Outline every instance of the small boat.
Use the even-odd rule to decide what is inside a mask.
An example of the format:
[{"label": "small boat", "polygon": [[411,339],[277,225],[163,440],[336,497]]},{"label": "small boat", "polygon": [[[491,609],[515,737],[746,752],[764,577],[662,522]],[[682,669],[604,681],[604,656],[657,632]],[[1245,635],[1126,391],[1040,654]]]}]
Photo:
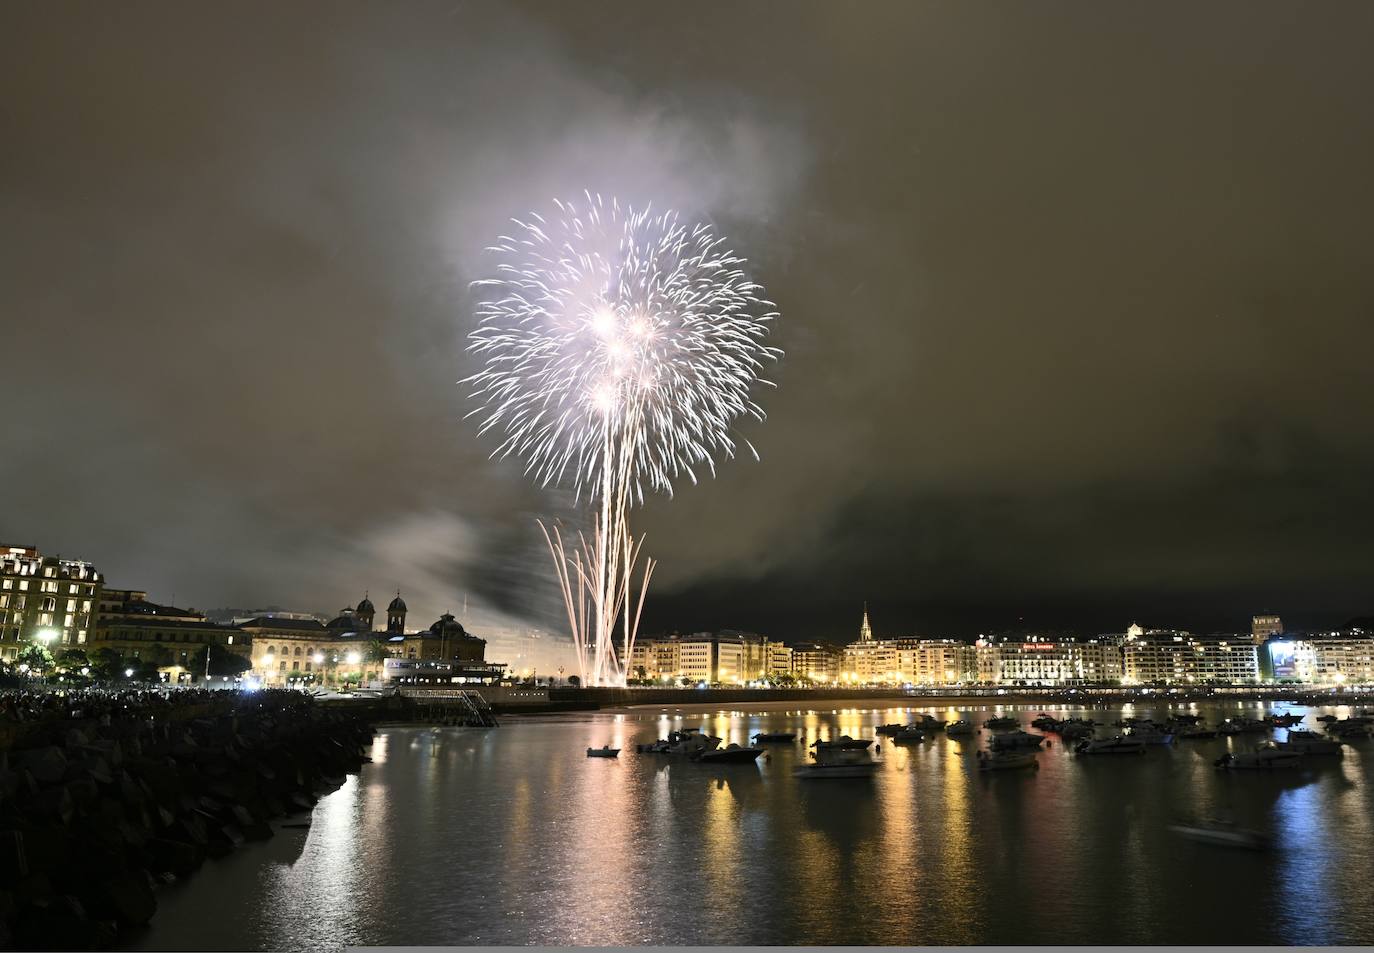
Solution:
[{"label": "small boat", "polygon": [[718,763],[745,763],[754,762],[765,750],[761,747],[744,747],[733,743],[722,749],[705,750],[691,756],[692,760],[705,764]]},{"label": "small boat", "polygon": [[1193,822],[1179,822],[1168,827],[1173,832],[1194,841],[1221,846],[1255,850],[1267,849],[1271,844],[1270,838],[1260,832],[1241,828],[1231,823],[1215,820],[1204,820]]},{"label": "small boat", "polygon": [[925,736],[920,729],[914,726],[908,726],[892,735],[892,742],[898,744],[921,743],[925,741]]},{"label": "small boat", "polygon": [[977,754],[979,771],[1018,769],[1026,768],[1038,769],[1039,764],[1036,751],[1029,750],[1002,749],[987,753],[980,750]]},{"label": "small boat", "polygon": [[936,719],[932,716],[928,714],[923,714],[921,720],[919,727],[923,730],[928,731],[937,731],[944,730],[947,724],[946,721]]},{"label": "small boat", "polygon": [[971,722],[964,720],[959,720],[949,724],[946,728],[946,734],[951,737],[956,737],[966,735],[972,735],[976,729]]},{"label": "small boat", "polygon": [[1017,718],[1008,716],[1000,716],[991,718],[984,722],[984,727],[995,730],[1016,729],[1020,727],[1020,723]]},{"label": "small boat", "polygon": [[820,749],[812,755],[816,758],[814,763],[803,764],[794,769],[794,776],[805,779],[848,778],[867,778],[872,776],[881,765],[865,749],[838,749]]},{"label": "small boat", "polygon": [[1085,740],[1075,749],[1078,754],[1093,755],[1143,754],[1146,750],[1146,745],[1138,739],[1120,736],[1111,739],[1091,740]]},{"label": "small boat", "polygon": [[766,743],[789,743],[795,741],[796,737],[796,732],[776,732],[772,733],[759,733],[752,737],[755,744]]},{"label": "small boat", "polygon": [[996,734],[991,737],[989,744],[993,751],[1032,748],[1038,748],[1045,740],[1043,736],[1033,734],[1020,730],[1000,734]]},{"label": "small boat", "polygon": [[1302,761],[1302,755],[1292,751],[1283,750],[1271,744],[1249,752],[1237,754],[1228,753],[1223,755],[1214,763],[1216,767],[1226,770],[1265,770],[1290,769],[1298,767]]},{"label": "small boat", "polygon": [[1318,716],[1315,720],[1320,723],[1324,723],[1329,724],[1338,722],[1339,718],[1335,715],[1327,714],[1326,715]]},{"label": "small boat", "polygon": [[1211,739],[1217,737],[1217,731],[1213,729],[1208,729],[1196,726],[1181,729],[1176,736],[1180,740],[1194,740]]},{"label": "small boat", "polygon": [[1095,733],[1095,727],[1092,722],[1076,719],[1069,719],[1060,723],[1056,730],[1065,741],[1079,740],[1092,737]]},{"label": "small boat", "polygon": [[589,747],[586,750],[586,756],[590,758],[616,758],[620,752],[620,748],[611,748],[608,746],[604,746],[599,749]]},{"label": "small boat", "polygon": [[1332,755],[1341,756],[1343,752],[1342,742],[1311,731],[1290,728],[1285,741],[1279,744],[1280,748],[1301,754],[1320,755]]},{"label": "small boat", "polygon": [[1061,723],[1046,713],[1042,713],[1031,721],[1031,726],[1041,730],[1057,730]]},{"label": "small boat", "polygon": [[1327,732],[1342,740],[1354,740],[1369,737],[1369,731],[1362,719],[1344,719],[1327,724]]},{"label": "small boat", "polygon": [[1304,720],[1306,716],[1290,713],[1272,714],[1263,720],[1274,727],[1291,728],[1301,724]]},{"label": "small boat", "polygon": [[872,745],[873,741],[865,739],[855,739],[842,734],[839,738],[831,740],[818,740],[812,743],[811,747],[821,751],[846,750],[865,750]]},{"label": "small boat", "polygon": [[1158,744],[1165,745],[1173,743],[1175,735],[1166,732],[1153,723],[1145,723],[1135,725],[1129,729],[1130,737],[1145,744]]},{"label": "small boat", "polygon": [[895,735],[909,726],[898,723],[893,723],[880,726],[875,729],[875,734],[880,735]]}]

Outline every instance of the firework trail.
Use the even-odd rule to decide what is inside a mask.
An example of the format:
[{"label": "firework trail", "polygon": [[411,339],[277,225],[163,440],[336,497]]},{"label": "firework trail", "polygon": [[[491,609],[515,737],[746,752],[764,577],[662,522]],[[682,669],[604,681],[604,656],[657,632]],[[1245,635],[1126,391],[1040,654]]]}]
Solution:
[{"label": "firework trail", "polygon": [[[502,438],[492,456],[520,458],[537,484],[569,486],[594,509],[594,531],[572,545],[557,528],[543,527],[565,599],[584,684],[623,683],[653,560],[644,561],[639,586],[633,585],[641,544],[629,531],[628,511],[651,491],[672,493],[674,481],[685,475],[695,483],[702,469],[714,475],[717,458],[732,458],[739,447],[731,428],[739,417],[765,418],[751,394],[767,363],[782,355],[764,342],[777,311],[743,269],[744,262],[704,225],[683,225],[674,212],[639,211],[589,194],[583,208],[559,201],[549,218],[533,214],[489,250],[496,258],[494,277],[474,283],[482,295],[468,349],[484,359],[484,368],[468,379],[483,433],[495,430]],[[613,636],[623,609],[623,640],[617,656]]]}]

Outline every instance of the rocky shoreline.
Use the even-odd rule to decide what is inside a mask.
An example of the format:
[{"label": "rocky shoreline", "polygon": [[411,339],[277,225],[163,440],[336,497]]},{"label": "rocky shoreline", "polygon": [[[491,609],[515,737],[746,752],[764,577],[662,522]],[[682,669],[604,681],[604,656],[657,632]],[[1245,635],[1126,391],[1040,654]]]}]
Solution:
[{"label": "rocky shoreline", "polygon": [[108,948],[152,919],[157,908],[155,886],[189,877],[209,858],[226,856],[247,841],[271,838],[273,818],[306,811],[363,765],[375,729],[358,713],[328,709],[295,692],[225,693],[150,707],[134,699],[121,704],[97,704],[28,722],[12,747],[0,753],[0,948],[85,950]]}]

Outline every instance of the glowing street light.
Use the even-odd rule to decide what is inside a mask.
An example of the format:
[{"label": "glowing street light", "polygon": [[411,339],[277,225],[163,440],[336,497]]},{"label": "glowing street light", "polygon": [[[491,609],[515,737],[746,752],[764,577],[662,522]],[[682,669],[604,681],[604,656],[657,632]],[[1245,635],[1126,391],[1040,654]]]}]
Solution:
[{"label": "glowing street light", "polygon": [[323,663],[324,659],[324,654],[317,652],[312,656],[312,660],[314,664],[319,664]]},{"label": "glowing street light", "polygon": [[134,672],[134,668],[126,668],[124,673],[127,678],[132,678]]},{"label": "glowing street light", "polygon": [[58,638],[58,632],[50,628],[40,629],[36,634],[37,640],[44,643],[50,643]]},{"label": "glowing street light", "polygon": [[359,663],[361,657],[358,652],[354,651],[347,652],[346,659],[347,663],[351,665],[355,665]]}]

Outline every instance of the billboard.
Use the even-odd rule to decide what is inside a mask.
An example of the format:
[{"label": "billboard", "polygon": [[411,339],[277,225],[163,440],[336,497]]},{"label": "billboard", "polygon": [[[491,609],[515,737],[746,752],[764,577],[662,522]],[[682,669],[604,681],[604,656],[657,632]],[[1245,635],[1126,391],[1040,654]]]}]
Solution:
[{"label": "billboard", "polygon": [[1273,679],[1298,678],[1297,653],[1297,646],[1295,642],[1289,641],[1272,641],[1267,643],[1271,671]]}]

